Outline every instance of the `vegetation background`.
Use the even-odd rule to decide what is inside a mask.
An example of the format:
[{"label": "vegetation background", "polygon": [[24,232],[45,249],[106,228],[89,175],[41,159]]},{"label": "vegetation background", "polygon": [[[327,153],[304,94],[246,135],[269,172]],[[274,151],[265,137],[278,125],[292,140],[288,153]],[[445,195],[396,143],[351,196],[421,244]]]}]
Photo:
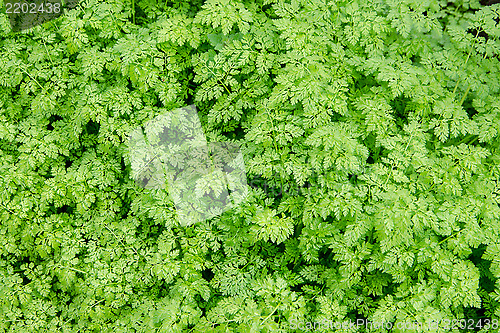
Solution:
[{"label": "vegetation background", "polygon": [[[500,314],[500,108],[499,23],[500,5],[468,0],[247,0],[168,1],[158,0],[83,0],[56,19],[27,30],[13,33],[4,10],[0,19],[0,332],[291,332],[290,322],[345,321],[360,319],[392,323],[441,321],[439,332],[472,331],[445,327],[453,320],[466,319],[484,333],[499,330],[484,318],[498,322]],[[177,222],[175,210],[166,190],[146,190],[135,185],[127,155],[128,132],[163,112],[195,103],[209,141],[238,142],[243,148],[252,193],[244,205],[211,220],[182,228]],[[356,327],[342,332],[366,332],[365,327]]]}]

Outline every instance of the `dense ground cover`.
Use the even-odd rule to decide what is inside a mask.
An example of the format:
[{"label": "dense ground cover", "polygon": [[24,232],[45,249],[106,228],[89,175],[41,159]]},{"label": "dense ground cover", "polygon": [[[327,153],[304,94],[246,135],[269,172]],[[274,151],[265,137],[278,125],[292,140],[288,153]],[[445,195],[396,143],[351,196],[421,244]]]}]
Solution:
[{"label": "dense ground cover", "polygon": [[[268,0],[242,1],[84,0],[58,18],[22,32],[12,32],[7,16],[0,13],[0,332],[293,332],[314,322],[343,323],[364,320],[395,325],[371,330],[380,332],[412,332],[396,325],[418,321],[429,332],[496,331],[500,314],[500,127],[499,4],[485,6],[474,0],[389,0],[384,1]],[[126,142],[130,131],[163,112],[193,104],[197,106],[208,141],[238,143],[244,153],[250,193],[245,203],[213,219],[187,226],[179,225],[168,190],[141,189],[132,178]],[[370,331],[361,325],[337,329],[345,333]],[[450,329],[462,326],[465,318],[468,330]]]}]

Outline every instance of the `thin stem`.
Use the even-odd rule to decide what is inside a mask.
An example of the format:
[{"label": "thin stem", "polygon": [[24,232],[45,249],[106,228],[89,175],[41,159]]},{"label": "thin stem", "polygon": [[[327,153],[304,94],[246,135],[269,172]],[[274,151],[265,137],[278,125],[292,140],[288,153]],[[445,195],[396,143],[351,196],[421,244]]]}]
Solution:
[{"label": "thin stem", "polygon": [[459,105],[462,105],[470,89],[471,85],[472,84],[469,84],[462,98],[459,103]]},{"label": "thin stem", "polygon": [[278,304],[270,314],[261,322],[259,326],[261,326],[276,312],[278,308],[281,304],[281,300]]},{"label": "thin stem", "polygon": [[139,175],[158,155],[159,157],[160,152],[157,153],[150,159],[138,170],[137,174]]},{"label": "thin stem", "polygon": [[466,142],[466,141],[471,139],[472,135],[471,136],[467,135],[468,136],[465,136],[462,140],[457,143],[457,145],[459,145],[465,142]]},{"label": "thin stem", "polygon": [[[391,162],[391,169],[389,174],[384,185],[384,187],[386,186],[389,180],[392,175],[393,169],[395,165],[394,161],[392,164]],[[414,131],[412,131],[405,147],[403,153],[405,153],[410,143],[414,133]]]},{"label": "thin stem", "polygon": [[11,210],[2,203],[0,201],[0,204],[1,206],[12,214],[16,216],[21,219],[21,217],[17,214]]},{"label": "thin stem", "polygon": [[225,89],[228,93],[229,94],[231,93],[227,87],[224,83],[223,81],[227,76],[227,75],[232,68],[231,66],[230,68],[221,81],[215,77],[218,76],[212,71],[208,65],[204,64],[207,69],[212,73],[218,82],[220,82]]},{"label": "thin stem", "polygon": [[[114,236],[124,247],[125,248],[127,248],[125,244],[123,243],[121,239],[119,239],[115,233],[105,224],[104,223],[105,228],[111,232]],[[135,253],[136,254],[138,254],[136,250],[132,245],[131,247],[132,249]]]},{"label": "thin stem", "polygon": [[474,137],[473,139],[468,142],[469,145],[476,141],[477,139],[478,141],[479,136]]},{"label": "thin stem", "polygon": [[[470,82],[465,92],[463,97],[462,98],[459,103],[459,105],[462,105],[470,89],[471,85]],[[483,57],[483,61],[485,59],[486,55],[486,50],[485,53]]]},{"label": "thin stem", "polygon": [[34,81],[35,81],[42,90],[44,89],[42,85],[34,78],[26,71],[23,68],[19,67],[21,71],[27,75]]},{"label": "thin stem", "polygon": [[103,300],[98,301],[95,303],[90,307],[91,309],[97,305],[98,304],[104,301],[105,301],[105,299],[101,299]]},{"label": "thin stem", "polygon": [[[477,39],[477,37],[480,31],[478,29],[477,32],[474,38],[472,43],[471,43],[470,47],[466,60],[464,64],[464,68],[465,68],[471,55],[473,47]],[[453,95],[455,95],[458,85],[460,81],[459,79],[458,79],[455,86],[453,91]]]},{"label": "thin stem", "polygon": [[[405,153],[407,149],[408,148],[414,134],[414,133],[413,129],[412,131],[404,149],[403,153]],[[387,179],[384,185],[384,187],[386,186],[391,176],[392,176],[393,168],[395,165],[393,161],[391,164],[391,169]],[[416,115],[419,116],[418,123],[420,124],[422,120],[423,115]],[[377,157],[378,159],[378,155],[377,153]],[[427,105],[428,107],[428,102]],[[423,114],[423,109],[422,112]]]},{"label": "thin stem", "polygon": [[[273,143],[276,153],[280,155],[281,157],[281,154],[279,150],[278,149],[276,139],[276,129],[275,129],[273,121],[269,112],[268,111],[267,107],[266,109],[266,113],[268,116],[270,123],[271,121],[272,129],[274,134],[273,139]],[[282,192],[283,192],[283,181],[280,173],[279,178],[280,176],[280,184]],[[284,168],[282,159],[280,157],[280,161],[282,165]]]},{"label": "thin stem", "polygon": [[64,266],[60,265],[60,268],[63,268],[72,270],[83,274],[87,274],[87,272],[74,268],[66,266]]},{"label": "thin stem", "polygon": [[438,245],[439,245],[451,238],[455,236],[456,236],[462,232],[462,230],[465,230],[463,229],[449,236],[438,243]]},{"label": "thin stem", "polygon": [[46,45],[46,44],[43,38],[42,37],[42,41],[44,45],[45,50],[48,56],[49,60],[52,65],[54,65],[54,64],[51,57]]}]

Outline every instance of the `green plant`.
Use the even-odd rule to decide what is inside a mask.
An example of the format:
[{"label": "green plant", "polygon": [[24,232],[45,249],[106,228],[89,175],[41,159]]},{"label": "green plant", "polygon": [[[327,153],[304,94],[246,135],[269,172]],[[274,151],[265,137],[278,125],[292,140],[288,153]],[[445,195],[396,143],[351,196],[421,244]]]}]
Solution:
[{"label": "green plant", "polygon": [[[366,319],[378,322],[431,324],[440,320],[441,327],[429,331],[446,333],[445,321],[500,319],[500,180],[499,23],[500,5],[483,6],[476,0],[441,1],[381,0],[358,1],[284,0],[229,1],[85,0],[57,19],[18,33],[12,33],[6,14],[0,14],[0,291],[0,332],[291,332],[291,323],[342,322]],[[132,178],[126,143],[130,132],[162,112],[195,103],[209,142],[232,141],[242,146],[249,179],[257,179],[246,202],[221,216],[186,227],[179,226],[168,190],[139,189]],[[360,325],[343,331],[362,332],[370,331]],[[496,327],[483,327],[481,332],[494,332]],[[270,193],[265,187],[281,190]]]}]

